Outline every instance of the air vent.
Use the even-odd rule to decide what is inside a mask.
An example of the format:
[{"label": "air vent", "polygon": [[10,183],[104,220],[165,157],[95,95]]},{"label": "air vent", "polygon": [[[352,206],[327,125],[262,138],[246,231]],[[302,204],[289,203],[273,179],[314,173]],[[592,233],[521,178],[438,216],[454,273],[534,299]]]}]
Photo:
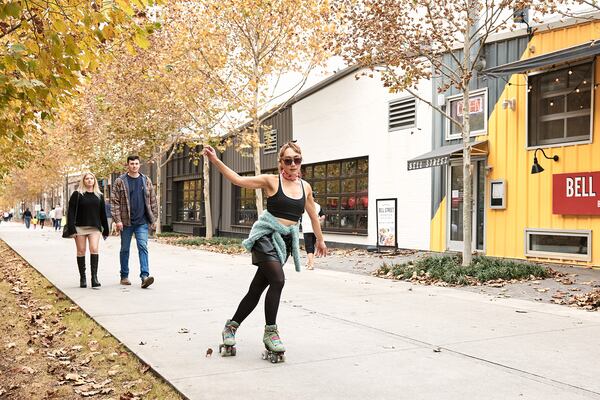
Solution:
[{"label": "air vent", "polygon": [[264,132],[264,154],[272,153],[277,151],[277,129],[273,129]]},{"label": "air vent", "polygon": [[388,130],[390,131],[402,129],[411,128],[415,126],[416,114],[416,101],[414,97],[410,97],[404,99],[393,101],[389,103],[389,111]]}]

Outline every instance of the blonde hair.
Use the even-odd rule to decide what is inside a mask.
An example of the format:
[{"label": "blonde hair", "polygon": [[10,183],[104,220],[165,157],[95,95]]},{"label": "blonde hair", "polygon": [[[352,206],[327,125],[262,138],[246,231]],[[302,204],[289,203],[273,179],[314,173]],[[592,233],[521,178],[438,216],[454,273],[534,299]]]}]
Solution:
[{"label": "blonde hair", "polygon": [[85,178],[89,175],[91,175],[94,179],[93,193],[98,197],[99,197],[103,194],[102,193],[99,188],[98,181],[96,177],[93,173],[89,172],[86,172],[82,174],[77,191],[81,194],[84,194],[87,190],[85,184]]},{"label": "blonde hair", "polygon": [[278,168],[281,173],[281,169],[282,171],[281,163],[284,154],[287,149],[290,148],[295,152],[301,155],[302,154],[300,146],[293,142],[290,141],[281,146],[279,153],[279,161]]}]

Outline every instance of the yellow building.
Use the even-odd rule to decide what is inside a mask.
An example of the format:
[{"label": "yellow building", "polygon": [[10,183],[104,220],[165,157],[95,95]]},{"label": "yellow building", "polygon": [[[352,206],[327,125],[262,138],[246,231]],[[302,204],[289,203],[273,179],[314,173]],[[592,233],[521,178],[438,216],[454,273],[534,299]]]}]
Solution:
[{"label": "yellow building", "polygon": [[[593,22],[565,23],[558,27],[541,27],[532,35],[509,34],[485,44],[486,66],[474,84],[469,110],[474,126],[473,133],[474,181],[473,248],[484,254],[492,256],[600,267],[600,87],[600,66],[597,61],[600,50],[600,22]],[[412,162],[443,166],[434,166],[431,232],[431,250],[462,250],[462,194],[461,145],[454,128],[438,116],[434,116],[434,132],[439,132],[432,152],[416,158]],[[462,106],[458,93],[450,92],[436,99],[447,111],[460,118]]]}]

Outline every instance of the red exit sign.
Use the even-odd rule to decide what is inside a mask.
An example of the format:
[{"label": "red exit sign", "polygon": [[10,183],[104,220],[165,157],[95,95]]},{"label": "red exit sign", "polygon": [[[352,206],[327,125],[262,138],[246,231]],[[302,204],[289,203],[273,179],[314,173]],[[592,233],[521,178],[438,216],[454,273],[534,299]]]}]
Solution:
[{"label": "red exit sign", "polygon": [[596,172],[557,174],[553,174],[553,213],[567,215],[600,215],[600,171]]}]

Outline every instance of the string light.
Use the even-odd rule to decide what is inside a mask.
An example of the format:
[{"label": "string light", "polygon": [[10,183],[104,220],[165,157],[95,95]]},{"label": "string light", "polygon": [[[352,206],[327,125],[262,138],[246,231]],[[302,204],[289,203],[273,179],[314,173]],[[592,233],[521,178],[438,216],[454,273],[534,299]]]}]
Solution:
[{"label": "string light", "polygon": [[573,71],[571,70],[569,70],[568,73],[570,75],[572,75]]},{"label": "string light", "polygon": [[559,83],[557,82],[559,82],[559,78],[557,77],[555,80],[555,82]]},{"label": "string light", "polygon": [[552,107],[554,106],[554,102],[552,100],[549,105]]}]

